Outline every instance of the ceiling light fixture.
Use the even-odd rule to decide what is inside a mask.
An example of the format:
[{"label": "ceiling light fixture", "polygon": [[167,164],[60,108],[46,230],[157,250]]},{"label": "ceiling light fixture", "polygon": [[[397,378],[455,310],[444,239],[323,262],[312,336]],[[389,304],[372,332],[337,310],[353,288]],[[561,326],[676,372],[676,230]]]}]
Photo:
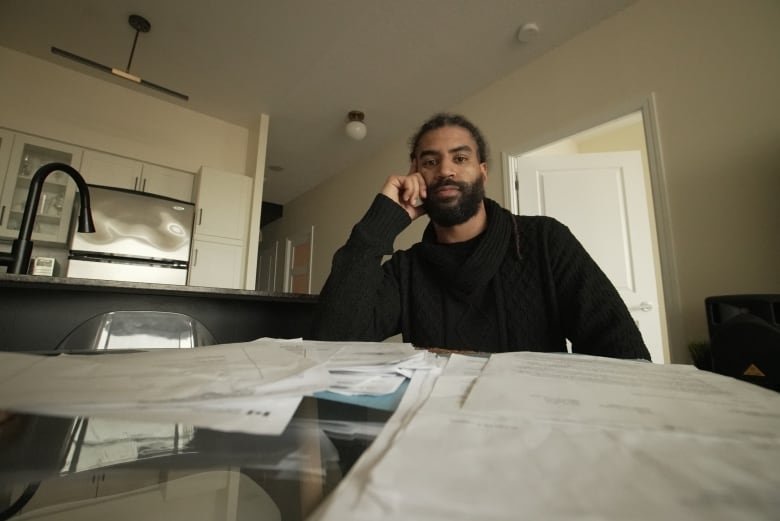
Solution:
[{"label": "ceiling light fixture", "polygon": [[367,133],[367,127],[363,120],[365,116],[363,112],[359,111],[350,111],[348,114],[348,121],[345,127],[345,133],[351,138],[358,141],[364,139]]},{"label": "ceiling light fixture", "polygon": [[186,101],[190,98],[184,94],[145,80],[129,72],[132,62],[138,39],[139,33],[148,33],[151,28],[150,22],[142,16],[133,14],[129,16],[128,23],[136,32],[134,39],[127,66],[124,70],[110,67],[91,60],[56,47],[51,47],[52,53],[116,76]]},{"label": "ceiling light fixture", "polygon": [[524,43],[528,43],[533,40],[537,37],[540,31],[539,26],[535,23],[532,22],[523,24],[518,30],[516,36],[519,42]]}]

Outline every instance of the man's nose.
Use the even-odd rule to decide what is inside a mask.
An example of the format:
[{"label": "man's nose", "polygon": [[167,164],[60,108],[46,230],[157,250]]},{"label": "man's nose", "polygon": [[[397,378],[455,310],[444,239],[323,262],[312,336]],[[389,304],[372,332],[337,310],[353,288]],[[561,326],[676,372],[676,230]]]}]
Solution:
[{"label": "man's nose", "polygon": [[456,167],[455,162],[448,158],[445,158],[440,161],[439,166],[437,173],[437,177],[454,177],[456,174]]}]

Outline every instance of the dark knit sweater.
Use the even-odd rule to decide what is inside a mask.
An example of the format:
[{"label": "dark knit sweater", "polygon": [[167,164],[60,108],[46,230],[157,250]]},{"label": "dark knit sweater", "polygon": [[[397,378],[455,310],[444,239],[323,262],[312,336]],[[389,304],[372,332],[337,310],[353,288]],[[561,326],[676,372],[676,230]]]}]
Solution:
[{"label": "dark knit sweater", "polygon": [[[375,199],[365,216],[354,228],[347,242],[334,256],[332,270],[321,294],[313,331],[313,339],[379,341],[400,332],[404,340],[417,346],[497,352],[522,350],[566,352],[566,338],[571,341],[573,352],[621,358],[650,358],[637,327],[613,285],[567,228],[550,217],[515,216],[491,200],[485,199],[488,223],[486,232],[468,244],[444,245],[436,243],[433,227],[429,224],[421,241],[408,250],[392,253],[394,238],[412,222],[407,212],[381,193]],[[391,258],[382,265],[383,256],[391,254]]]}]

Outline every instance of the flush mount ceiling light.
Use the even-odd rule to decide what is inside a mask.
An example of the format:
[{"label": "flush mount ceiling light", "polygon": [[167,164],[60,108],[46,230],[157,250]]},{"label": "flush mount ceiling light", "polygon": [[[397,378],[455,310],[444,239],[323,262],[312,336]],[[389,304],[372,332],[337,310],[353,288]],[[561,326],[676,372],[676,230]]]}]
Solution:
[{"label": "flush mount ceiling light", "polygon": [[523,24],[518,30],[516,36],[519,42],[524,43],[528,43],[533,40],[537,37],[540,31],[538,24],[532,22]]},{"label": "flush mount ceiling light", "polygon": [[345,127],[345,133],[351,138],[358,141],[364,139],[367,133],[367,127],[363,120],[365,116],[363,112],[359,111],[350,111],[348,114],[348,121]]},{"label": "flush mount ceiling light", "polygon": [[52,53],[116,76],[186,101],[190,98],[186,95],[148,81],[130,73],[130,69],[132,62],[138,39],[139,33],[148,33],[151,28],[150,22],[142,16],[133,14],[129,16],[128,23],[136,32],[133,42],[127,66],[124,70],[110,67],[91,60],[56,47],[51,47]]}]

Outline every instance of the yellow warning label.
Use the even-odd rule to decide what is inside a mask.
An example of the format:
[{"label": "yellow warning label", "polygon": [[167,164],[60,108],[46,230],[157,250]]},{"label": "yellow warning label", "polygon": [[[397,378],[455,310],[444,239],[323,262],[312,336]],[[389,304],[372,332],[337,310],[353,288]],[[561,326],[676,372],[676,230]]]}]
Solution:
[{"label": "yellow warning label", "polygon": [[767,376],[756,366],[757,365],[751,364],[750,365],[743,373],[744,376],[758,376],[763,377]]}]

